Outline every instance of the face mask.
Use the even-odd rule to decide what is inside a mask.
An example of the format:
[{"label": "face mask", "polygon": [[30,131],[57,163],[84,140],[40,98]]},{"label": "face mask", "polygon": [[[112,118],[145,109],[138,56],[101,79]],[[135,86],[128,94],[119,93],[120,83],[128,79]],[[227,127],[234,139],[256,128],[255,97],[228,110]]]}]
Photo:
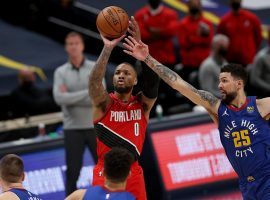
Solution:
[{"label": "face mask", "polygon": [[238,11],[239,10],[241,5],[240,6],[240,2],[233,2],[232,1],[231,6],[234,11]]},{"label": "face mask", "polygon": [[224,57],[224,55],[225,57],[227,53],[227,49],[223,48],[221,48],[218,50],[218,54]]},{"label": "face mask", "polygon": [[195,7],[191,8],[190,7],[189,11],[191,15],[195,15],[199,13],[200,12],[199,8]]}]

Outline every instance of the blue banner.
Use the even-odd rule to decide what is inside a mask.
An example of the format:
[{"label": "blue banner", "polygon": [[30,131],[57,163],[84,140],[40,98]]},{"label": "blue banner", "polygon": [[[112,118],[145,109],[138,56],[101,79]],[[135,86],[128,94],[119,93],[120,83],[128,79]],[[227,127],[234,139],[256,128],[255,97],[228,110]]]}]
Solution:
[{"label": "blue banner", "polygon": [[[23,183],[26,189],[40,196],[44,200],[59,200],[65,198],[65,175],[66,167],[65,156],[65,152],[63,148],[58,148],[56,149],[43,151],[20,155],[24,161],[25,167],[26,177]],[[92,183],[92,172],[94,165],[93,159],[87,149],[84,154],[84,159],[83,166],[77,185],[78,188],[85,188]]]}]

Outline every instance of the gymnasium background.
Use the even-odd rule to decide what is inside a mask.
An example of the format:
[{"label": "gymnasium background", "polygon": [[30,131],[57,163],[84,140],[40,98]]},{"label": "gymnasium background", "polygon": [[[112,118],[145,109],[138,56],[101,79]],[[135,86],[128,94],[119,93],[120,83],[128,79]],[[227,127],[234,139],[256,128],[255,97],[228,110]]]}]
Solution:
[{"label": "gymnasium background", "polygon": [[[109,0],[105,1],[97,0],[2,0],[0,8],[0,130],[0,156],[9,153],[17,153],[22,156],[25,163],[27,177],[24,186],[35,193],[39,194],[46,199],[55,200],[64,198],[65,165],[61,124],[61,115],[60,110],[56,110],[52,113],[26,117],[14,114],[14,109],[10,103],[10,93],[17,84],[17,72],[25,66],[30,66],[35,70],[38,77],[37,82],[38,86],[50,90],[53,82],[53,73],[56,67],[65,62],[66,58],[63,44],[65,35],[72,30],[82,33],[86,39],[86,56],[95,61],[102,48],[102,42],[96,29],[95,22],[97,13],[106,6],[115,5],[122,7],[131,15],[137,10],[146,4],[145,0],[136,1],[128,0]],[[185,113],[158,119],[152,118],[149,125],[141,162],[144,169],[147,190],[149,198],[155,200],[162,199],[242,199],[237,187],[237,178],[226,157],[220,143],[216,127],[211,121],[207,114],[202,112],[191,111]],[[220,17],[229,10],[227,0],[202,0],[205,16],[215,24],[219,22]],[[243,0],[243,6],[255,13],[260,19],[262,24],[269,24],[270,2],[265,0]],[[90,172],[94,166],[91,156],[86,152],[82,171],[78,183],[78,187],[87,187],[92,179]],[[132,58],[120,53],[122,48],[118,47],[112,55],[106,76],[110,77],[116,64],[124,60],[128,61]],[[179,12],[181,18],[187,13],[186,1],[175,0],[165,0],[162,2]],[[47,137],[37,137],[38,125],[45,122]],[[267,33],[263,32],[265,38]]]}]

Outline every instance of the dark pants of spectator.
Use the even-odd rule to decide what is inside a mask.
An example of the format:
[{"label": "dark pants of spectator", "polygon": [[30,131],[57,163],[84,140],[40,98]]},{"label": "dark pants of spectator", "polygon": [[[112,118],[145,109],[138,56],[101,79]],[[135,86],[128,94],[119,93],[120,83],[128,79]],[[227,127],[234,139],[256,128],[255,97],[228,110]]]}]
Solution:
[{"label": "dark pants of spectator", "polygon": [[86,129],[84,130],[65,130],[64,132],[65,136],[64,140],[65,142],[66,162],[67,166],[66,177],[66,196],[67,196],[77,189],[76,184],[82,167],[84,150],[86,145],[90,151],[95,162],[96,163],[97,162],[96,145],[96,134],[94,130],[95,129]]}]

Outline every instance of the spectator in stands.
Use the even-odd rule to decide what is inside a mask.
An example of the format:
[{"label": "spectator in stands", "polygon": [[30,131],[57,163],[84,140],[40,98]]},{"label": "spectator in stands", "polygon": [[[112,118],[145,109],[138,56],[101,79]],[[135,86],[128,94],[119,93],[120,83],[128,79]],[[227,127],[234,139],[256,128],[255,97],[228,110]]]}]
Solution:
[{"label": "spectator in stands", "polygon": [[215,95],[216,97],[220,97],[220,92],[218,88],[220,70],[227,62],[225,58],[228,48],[229,44],[229,40],[227,36],[220,34],[216,34],[218,35],[215,35],[212,41],[211,54],[202,63],[199,70],[199,84],[201,89],[208,91]]},{"label": "spectator in stands", "polygon": [[66,198],[66,200],[76,200],[80,199],[89,200],[95,199],[96,200],[106,199],[117,200],[125,199],[126,200],[135,200],[135,197],[130,193],[125,191],[126,186],[127,178],[130,172],[130,168],[133,161],[133,159],[131,155],[126,149],[114,147],[109,152],[105,154],[104,159],[104,171],[105,183],[103,187],[99,186],[92,186],[86,190],[87,189],[82,189],[76,191]]},{"label": "spectator in stands", "polygon": [[176,34],[175,26],[178,20],[178,16],[177,12],[169,8],[162,4],[161,5],[161,0],[148,0],[148,4],[144,7],[138,10],[135,14],[135,18],[138,23],[141,33],[141,38],[149,47],[151,54],[161,62],[165,63],[172,67],[176,63],[176,59],[174,51],[173,43],[172,39]]},{"label": "spectator in stands", "polygon": [[[186,80],[189,81],[190,74],[195,71],[198,72],[199,67],[202,61],[207,58],[210,52],[211,43],[214,32],[213,25],[210,21],[203,17],[202,12],[201,0],[188,0],[187,4],[189,11],[188,15],[180,21],[178,28],[178,36],[180,47],[180,54],[183,66],[183,70],[181,73],[181,77]],[[197,83],[197,78],[192,82]]]},{"label": "spectator in stands", "polygon": [[95,162],[97,161],[96,150],[96,136],[92,122],[92,104],[88,94],[88,80],[89,72],[94,65],[94,62],[87,59],[83,54],[84,48],[84,42],[82,37],[79,33],[71,32],[66,36],[65,43],[65,48],[69,58],[68,62],[57,68],[54,74],[54,81],[53,92],[55,100],[61,107],[64,115],[64,136],[67,168],[66,175],[67,178],[66,183],[66,196],[76,190],[76,183],[79,176],[82,165],[83,157],[85,146],[89,148]]},{"label": "spectator in stands", "polygon": [[37,87],[35,83],[36,79],[35,73],[30,69],[32,68],[25,67],[25,68],[19,71],[18,78],[19,86],[12,91],[11,93],[11,97],[13,105],[13,111],[15,116],[22,116],[20,115],[26,116],[38,114],[46,113],[58,110],[59,109],[49,92]]},{"label": "spectator in stands", "polygon": [[[163,63],[167,63],[165,65],[173,69],[176,63],[176,55],[173,40],[176,35],[176,27],[178,20],[178,15],[176,11],[162,4],[161,5],[161,0],[148,0],[148,4],[142,8],[138,10],[135,14],[135,18],[138,23],[141,33],[141,39],[147,44],[152,55],[158,60]],[[165,115],[167,112],[167,108],[177,102],[179,103],[176,98],[176,92],[170,87],[162,81],[159,88],[159,97],[157,100],[157,104],[162,104],[164,109]],[[144,70],[149,70],[147,66],[142,63]],[[139,81],[139,85],[143,81]],[[172,101],[168,101],[169,98]]]},{"label": "spectator in stands", "polygon": [[262,97],[270,96],[270,45],[270,26],[268,26],[268,46],[264,48],[260,51],[258,53],[256,56],[250,72],[250,81],[252,86],[255,90],[256,91],[256,95]]},{"label": "spectator in stands", "polygon": [[232,10],[224,16],[222,18],[217,28],[217,32],[228,36],[230,40],[230,43],[227,56],[226,57],[228,62],[232,62],[241,64],[245,66],[252,63],[255,55],[260,46],[262,39],[261,29],[261,25],[259,20],[257,16],[250,12],[241,8],[241,0],[230,0],[230,4]]},{"label": "spectator in stands", "polygon": [[28,200],[30,199],[41,200],[41,198],[34,194],[24,188],[22,182],[23,182],[25,178],[24,169],[24,164],[22,160],[19,156],[13,154],[9,154],[5,156],[0,160],[0,185],[2,189],[3,194],[0,194],[0,200]]}]

